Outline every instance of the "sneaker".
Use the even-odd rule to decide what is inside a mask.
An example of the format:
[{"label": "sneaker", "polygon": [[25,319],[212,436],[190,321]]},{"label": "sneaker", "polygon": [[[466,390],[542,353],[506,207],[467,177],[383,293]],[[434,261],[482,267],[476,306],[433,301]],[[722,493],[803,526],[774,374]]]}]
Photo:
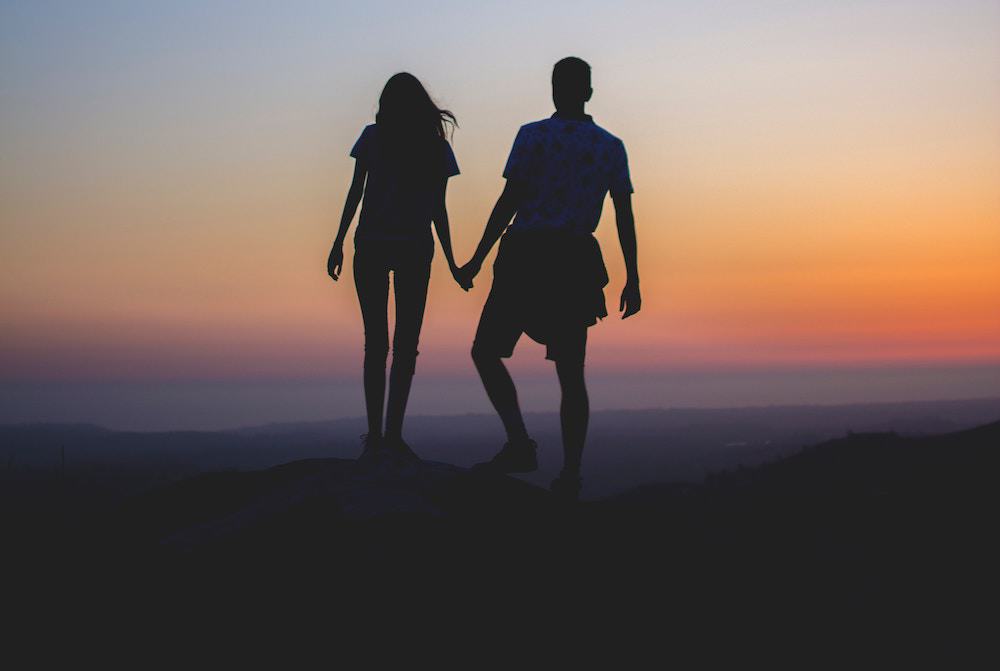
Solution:
[{"label": "sneaker", "polygon": [[527,473],[537,470],[537,444],[531,438],[517,442],[507,442],[500,451],[489,461],[476,464],[473,469],[498,473]]},{"label": "sneaker", "polygon": [[419,456],[413,451],[407,443],[400,438],[394,439],[384,439],[384,451],[386,455],[396,459],[401,462],[406,463],[416,463],[421,461]]},{"label": "sneaker", "polygon": [[363,450],[357,461],[360,463],[370,463],[376,461],[385,451],[384,442],[381,436],[373,436],[369,434],[363,434],[361,438]]},{"label": "sneaker", "polygon": [[550,484],[550,490],[557,499],[568,502],[574,502],[578,501],[582,485],[582,480],[579,474],[572,474],[562,473]]}]

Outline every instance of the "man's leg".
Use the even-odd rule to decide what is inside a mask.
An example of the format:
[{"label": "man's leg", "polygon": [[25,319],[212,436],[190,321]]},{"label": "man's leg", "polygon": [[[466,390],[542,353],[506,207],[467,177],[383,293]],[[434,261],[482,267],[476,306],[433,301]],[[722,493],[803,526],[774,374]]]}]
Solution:
[{"label": "man's leg", "polygon": [[527,473],[537,470],[537,446],[527,433],[519,405],[515,386],[500,356],[495,353],[490,353],[478,342],[473,347],[473,359],[484,385],[486,392],[504,425],[508,440],[501,450],[490,461],[476,464],[475,468],[498,473]]},{"label": "man's leg", "polygon": [[560,412],[564,457],[564,465],[560,474],[552,483],[551,490],[558,498],[568,501],[576,501],[579,497],[581,486],[581,462],[589,421],[589,402],[584,373],[587,332],[586,327],[571,328],[549,343],[547,357],[554,360],[562,394]]},{"label": "man's leg", "polygon": [[482,312],[472,348],[472,359],[482,381],[488,397],[503,423],[509,443],[522,444],[529,440],[520,408],[515,384],[501,358],[512,353],[522,332],[513,317],[511,298],[495,280]]},{"label": "man's leg", "polygon": [[503,422],[508,441],[512,443],[521,443],[529,439],[519,404],[515,385],[500,356],[486,352],[474,345],[472,352],[472,357],[489,399]]},{"label": "man's leg", "polygon": [[507,443],[490,461],[477,464],[477,468],[500,473],[525,473],[537,470],[537,446],[528,435],[519,404],[516,387],[501,358],[511,355],[522,332],[516,313],[516,297],[495,276],[493,286],[484,306],[472,348],[472,357],[487,394],[503,424],[507,435]]},{"label": "man's leg", "polygon": [[563,474],[569,476],[579,476],[583,452],[589,421],[589,399],[585,382],[583,362],[570,359],[556,362],[556,368],[562,394],[560,414],[564,455],[564,463]]}]

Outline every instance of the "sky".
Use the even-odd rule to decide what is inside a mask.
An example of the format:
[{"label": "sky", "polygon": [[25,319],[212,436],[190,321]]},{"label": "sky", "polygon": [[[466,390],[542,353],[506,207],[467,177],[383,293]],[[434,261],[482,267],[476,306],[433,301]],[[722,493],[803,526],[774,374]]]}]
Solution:
[{"label": "sky", "polygon": [[[644,311],[624,322],[612,316],[591,330],[587,367],[598,407],[848,401],[1000,396],[1000,4],[994,1],[576,2],[39,2],[0,2],[0,315],[0,421],[75,420],[134,426],[202,426],[360,414],[361,321],[352,281],[335,283],[325,275],[325,263],[353,167],[347,152],[365,124],[372,122],[382,84],[396,71],[412,71],[460,122],[452,142],[462,173],[450,182],[448,201],[457,256],[470,256],[503,183],[500,173],[518,126],[551,114],[549,79],[552,63],[566,55],[581,56],[593,67],[592,115],[627,145],[635,193]],[[489,283],[489,265],[469,295],[456,288],[437,254],[412,406],[423,413],[486,409],[467,354]],[[517,379],[540,386],[536,407],[552,407],[556,399],[541,347],[524,339],[512,364]],[[624,272],[609,205],[597,233],[611,274],[608,307],[616,308]]]}]

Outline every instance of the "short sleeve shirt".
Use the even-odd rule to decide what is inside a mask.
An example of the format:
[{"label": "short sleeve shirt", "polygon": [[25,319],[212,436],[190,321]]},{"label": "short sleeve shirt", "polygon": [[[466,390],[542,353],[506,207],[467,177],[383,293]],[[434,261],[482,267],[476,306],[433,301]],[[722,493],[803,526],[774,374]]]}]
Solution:
[{"label": "short sleeve shirt", "polygon": [[[435,182],[408,180],[391,166],[383,165],[380,159],[378,125],[367,125],[351,150],[350,155],[365,164],[368,171],[360,217],[356,237],[368,239],[401,240],[416,240],[429,237],[437,186]],[[459,174],[459,170],[453,150],[447,140],[440,138],[439,153],[428,156],[428,172],[439,172],[446,178]]]},{"label": "short sleeve shirt", "polygon": [[526,191],[510,229],[514,231],[539,230],[560,230],[588,234],[595,230],[599,221],[605,197],[608,193],[624,194],[633,192],[625,147],[622,141],[593,122],[590,117],[572,118],[553,115],[553,117],[522,126],[517,135],[503,173],[504,178],[518,180],[526,186]]}]

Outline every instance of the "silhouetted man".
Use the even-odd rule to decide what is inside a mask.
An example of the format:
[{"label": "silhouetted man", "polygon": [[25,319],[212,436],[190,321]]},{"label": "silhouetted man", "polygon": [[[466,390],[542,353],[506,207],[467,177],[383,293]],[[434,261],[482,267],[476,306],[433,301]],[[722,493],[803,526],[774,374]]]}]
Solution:
[{"label": "silhouetted man", "polygon": [[628,277],[619,305],[625,319],[639,311],[641,303],[636,258],[636,243],[626,151],[623,142],[595,124],[583,108],[592,95],[589,64],[571,56],[556,63],[552,73],[552,93],[556,111],[550,118],[524,125],[519,130],[502,176],[508,180],[493,210],[475,255],[458,273],[471,283],[493,245],[503,236],[494,266],[494,279],[473,344],[472,356],[489,397],[503,422],[508,441],[491,461],[477,466],[498,472],[529,472],[537,469],[536,444],[527,434],[513,382],[501,358],[510,357],[522,332],[546,347],[546,358],[554,361],[562,392],[560,412],[565,464],[551,491],[568,499],[577,499],[581,487],[580,470],[589,417],[589,401],[583,375],[588,327],[607,315],[603,290],[608,278],[599,246],[592,234],[598,224],[605,196],[611,194]]}]

